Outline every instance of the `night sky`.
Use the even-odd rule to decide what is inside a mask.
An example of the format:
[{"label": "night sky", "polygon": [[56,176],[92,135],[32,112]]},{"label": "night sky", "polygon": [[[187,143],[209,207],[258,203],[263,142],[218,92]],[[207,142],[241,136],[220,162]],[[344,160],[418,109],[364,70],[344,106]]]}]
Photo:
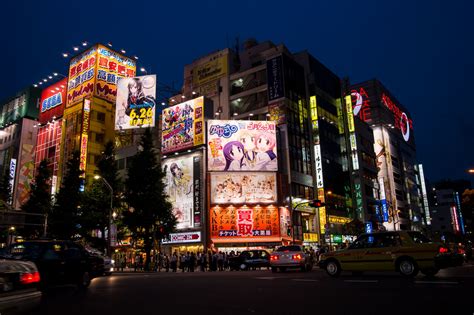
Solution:
[{"label": "night sky", "polygon": [[255,1],[248,0],[232,1],[217,0],[213,1],[91,1],[32,1],[16,0],[3,3],[0,15],[2,75],[0,82],[0,100],[7,98],[26,86],[37,82],[53,72],[67,73],[67,61],[61,56],[61,52],[72,52],[72,48],[85,40],[91,43],[111,41],[115,49],[125,49],[128,55],[136,55],[140,58],[138,65],[147,68],[149,73],[156,73],[160,82],[180,88],[182,83],[184,65],[203,55],[232,45],[237,35],[242,42],[251,36],[259,41],[272,40],[275,44],[284,43],[291,52],[307,50],[340,77],[347,76],[354,83],[377,77],[412,114],[419,161],[424,164],[427,178],[432,181],[448,178],[463,178],[472,180],[474,176],[467,174],[467,168],[474,168],[474,27],[471,20],[474,9],[474,1],[445,1],[437,0],[415,1]]}]

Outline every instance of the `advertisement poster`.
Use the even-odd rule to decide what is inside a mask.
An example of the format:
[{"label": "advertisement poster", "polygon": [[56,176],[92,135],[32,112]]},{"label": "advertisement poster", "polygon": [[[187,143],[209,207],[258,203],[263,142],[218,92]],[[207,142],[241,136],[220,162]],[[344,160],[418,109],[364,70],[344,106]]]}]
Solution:
[{"label": "advertisement poster", "polygon": [[155,127],[156,89],[156,75],[148,75],[131,78],[119,78],[117,85],[116,112],[115,117],[115,130],[123,130],[144,127]]},{"label": "advertisement poster", "polygon": [[201,65],[197,66],[193,69],[193,85],[196,86],[200,86],[200,85],[216,79],[227,74],[227,55],[223,55],[213,60]]},{"label": "advertisement poster", "polygon": [[197,176],[200,166],[200,155],[189,155],[185,156],[167,159],[162,162],[165,174],[166,188],[166,192],[173,207],[173,213],[177,219],[177,230],[195,227],[200,225],[200,209],[201,205],[200,186],[200,176]]},{"label": "advertisement poster", "polygon": [[228,173],[215,173],[211,174],[211,204],[240,204],[277,203],[276,174],[272,173],[250,173],[230,172]]},{"label": "advertisement poster", "polygon": [[276,140],[276,127],[275,122],[265,121],[210,120],[208,121],[208,135],[207,139],[209,148],[208,159],[208,167],[209,171],[278,171]]},{"label": "advertisement poster", "polygon": [[185,149],[204,144],[204,97],[199,97],[165,109],[163,110],[162,119],[162,153],[165,154]]},{"label": "advertisement poster", "polygon": [[33,161],[34,149],[35,149],[33,144],[23,144],[22,146],[20,163],[19,167],[18,178],[17,194],[16,199],[16,209],[22,206],[29,198],[30,193],[31,189],[31,184],[33,180],[34,176],[34,159]]},{"label": "advertisement poster", "polygon": [[210,229],[211,238],[214,242],[237,241],[247,242],[256,241],[280,241],[280,229],[278,208],[274,206],[259,206],[249,207],[245,206],[239,207],[230,206],[226,207],[215,206],[210,209],[210,220],[211,224]]}]

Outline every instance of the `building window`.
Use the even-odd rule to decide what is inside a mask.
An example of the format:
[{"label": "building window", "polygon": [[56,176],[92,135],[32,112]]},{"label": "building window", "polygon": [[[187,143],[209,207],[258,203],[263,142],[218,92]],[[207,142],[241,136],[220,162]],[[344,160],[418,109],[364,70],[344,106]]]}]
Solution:
[{"label": "building window", "polygon": [[105,122],[105,117],[106,117],[105,113],[101,112],[97,112],[97,121],[104,122]]},{"label": "building window", "polygon": [[95,142],[100,143],[104,143],[105,137],[106,136],[102,133],[96,133],[95,136]]}]

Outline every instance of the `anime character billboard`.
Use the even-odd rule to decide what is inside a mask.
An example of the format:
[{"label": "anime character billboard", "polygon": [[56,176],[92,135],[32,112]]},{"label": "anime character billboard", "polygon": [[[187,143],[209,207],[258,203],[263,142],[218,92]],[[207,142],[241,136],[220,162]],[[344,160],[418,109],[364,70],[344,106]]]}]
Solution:
[{"label": "anime character billboard", "polygon": [[163,161],[163,170],[166,176],[165,180],[166,188],[166,192],[173,207],[173,213],[177,220],[177,225],[176,227],[178,230],[193,227],[194,199],[194,155],[175,158],[170,158]]},{"label": "anime character billboard", "polygon": [[275,122],[263,121],[210,120],[208,123],[208,166],[210,171],[278,171],[276,140],[276,127]]},{"label": "anime character billboard", "polygon": [[115,119],[115,130],[122,130],[143,127],[155,127],[156,89],[156,75],[148,75],[144,76],[131,78],[119,78],[117,85],[116,112]]},{"label": "anime character billboard", "polygon": [[215,173],[211,174],[211,204],[257,204],[261,203],[265,204],[277,202],[276,177],[275,173],[251,172],[247,173],[239,172],[228,172],[224,173]]},{"label": "anime character billboard", "polygon": [[162,152],[165,154],[185,149],[204,144],[204,97],[200,97],[176,105],[163,110],[162,119]]}]

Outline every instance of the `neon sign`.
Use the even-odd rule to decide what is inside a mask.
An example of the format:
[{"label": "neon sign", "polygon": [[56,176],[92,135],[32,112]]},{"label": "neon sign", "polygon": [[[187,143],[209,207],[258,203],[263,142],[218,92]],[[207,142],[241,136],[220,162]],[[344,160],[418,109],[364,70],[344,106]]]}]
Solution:
[{"label": "neon sign", "polygon": [[351,90],[351,94],[354,106],[353,107],[353,115],[355,116],[359,116],[359,118],[365,122],[371,121],[370,101],[367,93],[363,87],[357,90],[355,89]]},{"label": "neon sign", "polygon": [[395,128],[400,129],[403,137],[405,141],[409,141],[410,137],[410,129],[413,130],[412,120],[408,118],[407,114],[400,109],[384,92],[382,95],[382,102],[394,115],[394,124]]}]

